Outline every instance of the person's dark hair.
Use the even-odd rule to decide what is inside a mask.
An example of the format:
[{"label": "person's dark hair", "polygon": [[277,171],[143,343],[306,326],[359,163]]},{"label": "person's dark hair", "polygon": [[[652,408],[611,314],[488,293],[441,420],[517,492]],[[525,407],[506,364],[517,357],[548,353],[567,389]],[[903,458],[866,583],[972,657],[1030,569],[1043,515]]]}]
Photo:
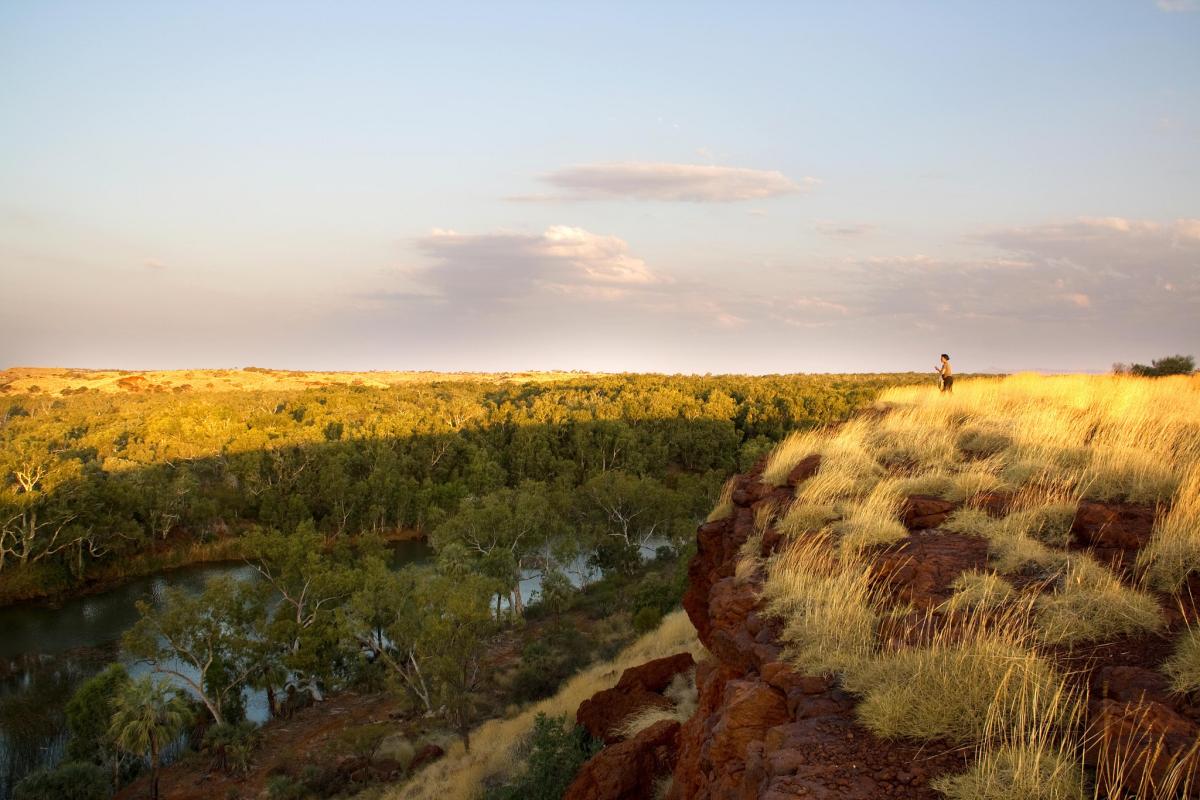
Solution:
[{"label": "person's dark hair", "polygon": [[946,354],[944,353],[940,355],[942,359],[949,360],[949,356]]}]

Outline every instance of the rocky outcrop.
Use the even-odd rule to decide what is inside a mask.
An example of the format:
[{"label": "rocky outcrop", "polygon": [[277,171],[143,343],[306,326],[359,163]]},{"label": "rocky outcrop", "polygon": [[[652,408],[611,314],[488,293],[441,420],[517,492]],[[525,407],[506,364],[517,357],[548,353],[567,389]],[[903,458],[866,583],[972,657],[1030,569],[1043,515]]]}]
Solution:
[{"label": "rocky outcrop", "polygon": [[[670,774],[669,800],[732,800],[806,798],[934,800],[933,779],[967,768],[972,750],[940,742],[881,741],[857,722],[854,699],[831,678],[796,673],[781,652],[779,622],[765,614],[760,602],[761,575],[737,568],[742,549],[755,532],[755,513],[768,503],[784,508],[792,500],[795,486],[816,472],[821,460],[814,455],[798,463],[783,487],[765,484],[755,472],[735,479],[732,511],[726,518],[700,526],[683,604],[712,658],[696,664],[697,709],[681,726],[661,722],[629,741],[612,743],[585,766],[567,797],[594,800],[650,798],[657,781]],[[1090,649],[1070,669],[1095,697],[1088,718],[1095,731],[1088,759],[1098,769],[1120,763],[1101,780],[1112,791],[1138,792],[1135,778],[1158,785],[1196,769],[1199,729],[1191,707],[1170,692],[1157,666],[1170,646],[1158,636],[1154,640],[1117,642]],[[908,497],[901,514],[910,535],[875,552],[873,571],[879,589],[913,611],[878,632],[883,639],[912,641],[929,633],[929,619],[952,594],[952,584],[961,573],[987,565],[987,541],[948,532],[939,527],[962,504],[927,496]],[[1071,547],[1127,562],[1149,538],[1155,513],[1146,506],[1082,503],[1073,525]],[[692,666],[678,657],[677,666],[654,662],[625,673],[617,686],[582,704],[578,720],[597,736],[613,742],[611,727],[633,708],[658,703],[669,676]],[[999,517],[1009,511],[1013,496],[993,492],[972,498],[971,504]],[[760,551],[765,557],[787,543],[772,525],[762,534]]]}]

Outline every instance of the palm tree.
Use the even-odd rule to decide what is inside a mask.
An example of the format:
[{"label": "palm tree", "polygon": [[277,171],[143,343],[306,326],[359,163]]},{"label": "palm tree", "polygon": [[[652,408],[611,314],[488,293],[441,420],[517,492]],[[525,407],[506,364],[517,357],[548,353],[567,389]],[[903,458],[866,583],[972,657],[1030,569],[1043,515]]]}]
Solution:
[{"label": "palm tree", "polygon": [[191,714],[188,704],[173,687],[162,681],[156,681],[149,675],[129,683],[116,698],[114,714],[111,720],[111,732],[118,747],[140,757],[148,755],[151,767],[151,800],[159,800],[159,774],[162,750],[179,735]]}]

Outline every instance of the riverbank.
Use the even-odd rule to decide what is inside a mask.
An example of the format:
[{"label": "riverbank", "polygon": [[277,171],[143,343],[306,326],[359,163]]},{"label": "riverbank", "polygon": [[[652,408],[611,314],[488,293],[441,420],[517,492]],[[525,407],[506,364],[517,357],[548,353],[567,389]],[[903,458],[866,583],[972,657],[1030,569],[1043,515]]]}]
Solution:
[{"label": "riverbank", "polygon": [[[77,579],[57,567],[39,563],[20,568],[10,568],[0,575],[0,609],[23,604],[56,607],[69,600],[112,590],[129,581],[151,575],[199,565],[240,562],[245,556],[241,537],[232,535],[204,543],[168,540],[153,551],[132,556],[118,563],[104,563]],[[389,543],[400,542],[426,541],[426,533],[416,529],[397,529],[384,532],[384,540]]]}]

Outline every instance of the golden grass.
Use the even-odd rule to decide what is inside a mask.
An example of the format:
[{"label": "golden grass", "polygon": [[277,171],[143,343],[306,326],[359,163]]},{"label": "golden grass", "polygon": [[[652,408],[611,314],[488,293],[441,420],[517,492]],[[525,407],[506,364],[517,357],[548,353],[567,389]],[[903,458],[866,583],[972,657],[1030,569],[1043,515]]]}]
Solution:
[{"label": "golden grass", "polygon": [[1014,597],[1015,591],[1010,583],[996,573],[976,570],[968,570],[957,577],[952,584],[955,593],[945,604],[947,609],[952,611],[970,609],[990,610],[1003,605]]},{"label": "golden grass", "polygon": [[768,563],[768,574],[762,590],[767,612],[784,620],[783,640],[786,644],[784,654],[802,673],[813,674],[836,673],[851,668],[872,654],[878,616],[873,603],[870,573],[865,563],[846,551],[839,552],[828,532],[797,540]]},{"label": "golden grass", "polygon": [[1139,554],[1138,561],[1148,583],[1158,589],[1170,592],[1178,589],[1191,572],[1200,572],[1200,465],[1195,465],[1180,484],[1168,513],[1159,520],[1150,541]]},{"label": "golden grass", "polygon": [[736,476],[725,481],[719,494],[717,502],[712,510],[706,518],[705,522],[709,523],[725,519],[731,516],[734,510],[734,506],[732,497],[736,482]]},{"label": "golden grass", "polygon": [[[1083,764],[1085,696],[1075,694],[1053,659],[1058,647],[1157,630],[1165,622],[1159,602],[1088,556],[1069,553],[1070,533],[1081,498],[1169,504],[1139,562],[1148,584],[1176,591],[1191,572],[1200,572],[1200,376],[1167,378],[1016,375],[1003,379],[964,379],[951,397],[927,387],[900,387],[882,393],[879,414],[830,431],[807,433],[777,469],[815,451],[823,456],[820,471],[797,488],[795,500],[776,525],[794,540],[766,563],[763,594],[769,612],[781,618],[784,655],[803,673],[837,673],[845,689],[858,695],[861,722],[880,736],[957,742],[976,748],[977,758],[967,772],[941,778],[935,787],[954,800],[1075,800],[1093,795]],[[898,525],[899,498],[925,494],[965,504],[940,527],[988,540],[989,568],[960,574],[950,599],[913,630],[910,609],[898,608],[873,587],[868,548],[906,535]],[[1200,635],[1187,631],[1164,668],[1177,692],[1200,691]],[[1177,790],[1192,754],[1184,754],[1161,786],[1142,785],[1146,798]],[[1013,495],[1003,516],[994,516],[982,507],[985,492]],[[881,635],[894,621],[913,636]],[[1112,775],[1139,765],[1108,764]],[[1021,575],[1020,590],[1002,576]]]},{"label": "golden grass", "polygon": [[579,705],[599,691],[614,685],[624,670],[651,660],[687,650],[699,659],[706,654],[689,619],[682,610],[665,616],[659,628],[646,634],[618,654],[612,661],[592,666],[569,680],[554,696],[532,705],[513,717],[487,721],[471,732],[472,750],[467,754],[458,742],[450,746],[445,757],[420,771],[409,782],[389,790],[384,796],[388,800],[472,800],[489,777],[507,776],[516,763],[514,755],[522,740],[530,733],[537,713],[574,716]]},{"label": "golden grass", "polygon": [[1190,627],[1178,637],[1173,653],[1162,666],[1163,673],[1170,679],[1172,691],[1183,693],[1192,693],[1200,690],[1200,629]]},{"label": "golden grass", "polygon": [[771,453],[765,465],[761,478],[763,482],[776,486],[784,486],[792,470],[806,457],[819,452],[820,433],[812,431],[790,433]]},{"label": "golden grass", "polygon": [[976,455],[1002,458],[1006,464],[1005,477],[1016,484],[1034,481],[1048,470],[1062,482],[1077,487],[1088,497],[1146,502],[1167,501],[1188,469],[1200,458],[1200,378],[1195,376],[1148,379],[1126,376],[1044,376],[1024,374],[1003,378],[962,380],[951,397],[943,396],[930,387],[897,387],[883,391],[879,402],[888,409],[888,430],[897,438],[931,442],[935,455],[924,457],[921,463],[938,463],[946,456],[939,431],[953,433],[959,446]]},{"label": "golden grass", "polygon": [[1072,555],[1052,591],[1037,600],[1036,621],[1043,639],[1053,644],[1070,644],[1087,641],[1106,641],[1122,635],[1149,632],[1160,628],[1164,621],[1160,607],[1153,596],[1126,586],[1107,568],[1085,555]]},{"label": "golden grass", "polygon": [[964,624],[937,629],[927,645],[882,652],[855,665],[842,676],[845,689],[861,696],[857,712],[864,725],[883,738],[940,739],[968,743],[982,741],[990,720],[1010,728],[1020,715],[1036,714],[1038,718],[1055,719],[1055,709],[1065,690],[1062,677],[1049,659],[1037,652],[1025,618],[1027,610],[1018,608],[994,619],[974,614]]},{"label": "golden grass", "polygon": [[989,713],[977,751],[977,759],[965,773],[937,778],[932,786],[952,800],[1081,800],[1088,796],[1081,743],[1074,735],[1084,717],[1084,697],[1060,685],[1053,688],[1049,696],[1040,696],[1035,692],[1024,695],[1005,715],[996,709]]},{"label": "golden grass", "polygon": [[890,543],[905,538],[908,534],[899,517],[904,498],[899,489],[899,482],[893,479],[885,479],[877,484],[865,498],[845,502],[840,508],[841,522],[835,526],[841,548],[852,550],[862,550],[878,545]]}]

